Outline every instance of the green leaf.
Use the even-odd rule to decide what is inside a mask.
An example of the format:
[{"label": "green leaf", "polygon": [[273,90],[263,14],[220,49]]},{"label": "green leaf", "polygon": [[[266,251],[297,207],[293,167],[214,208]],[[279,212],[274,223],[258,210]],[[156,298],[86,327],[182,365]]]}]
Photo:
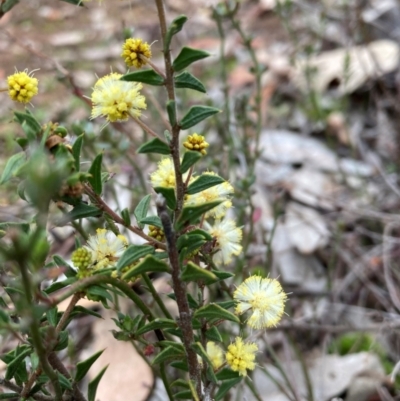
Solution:
[{"label": "green leaf", "polygon": [[169,100],[166,105],[168,115],[171,126],[174,126],[176,123],[176,101],[172,100]]},{"label": "green leaf", "polygon": [[224,368],[216,374],[217,379],[222,381],[236,379],[241,377],[239,373],[231,370],[232,369],[226,368]]},{"label": "green leaf", "polygon": [[59,0],[61,1],[75,5],[83,7],[84,6],[83,1],[84,0]]},{"label": "green leaf", "polygon": [[141,146],[139,148],[136,153],[155,153],[165,155],[170,155],[171,153],[169,146],[165,142],[158,138],[155,138],[145,143]]},{"label": "green leaf", "polygon": [[58,322],[58,311],[57,307],[54,307],[46,311],[46,316],[47,320],[52,326],[56,326]]},{"label": "green leaf", "polygon": [[228,391],[242,380],[242,376],[238,378],[229,380],[223,382],[220,386],[215,396],[214,400],[217,401],[221,400],[226,395]]},{"label": "green leaf", "polygon": [[154,359],[152,363],[152,365],[156,365],[167,361],[180,360],[184,358],[185,356],[185,352],[182,345],[182,349],[178,349],[177,347],[173,346],[169,346],[160,352]]},{"label": "green leaf", "polygon": [[179,361],[175,361],[170,364],[171,367],[182,370],[186,372],[188,372],[188,369],[187,362],[186,362],[183,360]]},{"label": "green leaf", "polygon": [[79,135],[72,146],[72,154],[74,158],[75,162],[75,169],[76,171],[80,171],[80,156],[83,143],[84,134]]},{"label": "green leaf", "polygon": [[116,268],[118,271],[125,267],[130,265],[138,260],[143,257],[149,254],[154,253],[154,247],[147,245],[130,245],[125,251],[120,258],[117,263]]},{"label": "green leaf", "polygon": [[18,112],[14,112],[14,116],[16,121],[19,122],[22,128],[27,136],[30,142],[31,141],[35,140],[40,133],[41,131],[41,127],[39,123],[30,112],[24,113]]},{"label": "green leaf", "polygon": [[229,309],[233,307],[237,304],[236,301],[232,300],[228,300],[230,301],[217,302],[217,303],[221,308],[225,309]]},{"label": "green leaf", "polygon": [[204,86],[201,81],[188,72],[186,71],[185,71],[175,77],[174,80],[174,84],[176,88],[186,88],[195,90],[206,94],[206,90]]},{"label": "green leaf", "polygon": [[155,86],[160,86],[164,85],[164,78],[158,74],[152,69],[147,69],[149,70],[144,70],[128,73],[124,75],[120,78],[120,80],[132,82],[130,81],[139,82],[140,82]]},{"label": "green leaf", "polygon": [[96,397],[97,388],[99,383],[101,379],[108,367],[108,364],[107,366],[103,368],[97,376],[89,383],[88,390],[88,401],[95,401]]},{"label": "green leaf", "polygon": [[188,129],[207,118],[220,112],[219,109],[207,106],[192,106],[189,110],[187,114],[183,117],[180,123],[181,129],[184,130]]},{"label": "green leaf", "polygon": [[137,221],[140,225],[142,229],[143,226],[143,222],[142,224],[141,220],[144,219],[147,215],[151,199],[151,195],[146,195],[145,197],[141,199],[134,211],[134,214]]},{"label": "green leaf", "polygon": [[97,155],[88,171],[91,176],[88,180],[96,194],[99,195],[102,193],[102,176],[101,169],[103,153],[101,153]]},{"label": "green leaf", "polygon": [[176,328],[177,324],[174,320],[161,318],[157,318],[147,324],[136,332],[135,335],[138,336],[146,333],[150,331],[153,331],[157,329],[161,329]]},{"label": "green leaf", "polygon": [[198,309],[194,314],[194,318],[205,318],[209,320],[219,319],[232,321],[236,323],[241,322],[237,316],[218,305],[214,303],[212,303]]},{"label": "green leaf", "polygon": [[183,26],[186,22],[188,18],[184,15],[180,15],[173,20],[167,31],[164,46],[164,52],[166,53],[169,49],[171,40],[174,35],[181,31],[181,30]]},{"label": "green leaf", "polygon": [[[191,247],[195,250],[198,246],[202,246],[206,241],[205,237],[198,233],[194,233],[190,232],[182,235],[178,238],[177,243],[177,247],[179,251],[183,249],[185,247]],[[193,246],[191,245],[195,243],[200,245]]]},{"label": "green leaf", "polygon": [[101,285],[90,286],[86,291],[87,295],[91,295],[94,298],[101,300],[102,302],[107,299],[111,302],[113,301],[113,297],[112,296],[109,292],[107,288]]},{"label": "green leaf", "polygon": [[20,138],[15,138],[15,140],[22,149],[24,150],[28,147],[29,143],[29,140],[27,138],[23,137],[18,137]]},{"label": "green leaf", "polygon": [[181,215],[178,222],[178,228],[180,228],[187,223],[190,224],[195,223],[203,214],[217,206],[223,201],[219,200],[217,201],[209,202],[201,205],[191,206],[184,207]]},{"label": "green leaf", "polygon": [[125,226],[129,227],[131,224],[130,211],[126,208],[121,211],[121,216],[123,220]]},{"label": "green leaf", "polygon": [[69,334],[67,330],[65,330],[60,332],[57,345],[54,347],[54,351],[60,351],[64,349],[68,346],[68,342]]},{"label": "green leaf", "polygon": [[165,197],[167,205],[171,210],[174,210],[176,206],[175,188],[157,187],[154,188],[154,189],[156,193],[160,193]]},{"label": "green leaf", "polygon": [[63,375],[59,372],[57,372],[58,380],[60,384],[61,388],[68,390],[72,390],[73,388],[71,383],[70,380]]},{"label": "green leaf", "polygon": [[224,183],[225,181],[224,179],[216,175],[207,174],[203,174],[193,181],[188,187],[186,193],[190,195],[192,195],[203,191],[211,187]]},{"label": "green leaf", "polygon": [[[89,217],[97,217],[101,216],[102,212],[101,210],[96,207],[91,205],[87,205],[86,203],[79,203],[79,204],[75,206],[72,210],[65,215],[67,221],[71,221]],[[63,219],[62,224],[63,224],[67,223]]]},{"label": "green leaf", "polygon": [[24,231],[22,232],[28,233],[29,231],[30,223],[26,221],[22,221],[20,222],[8,222],[0,223],[0,229],[3,230],[7,230],[10,228],[19,228],[17,229]]},{"label": "green leaf", "polygon": [[173,65],[172,66],[175,71],[180,71],[182,70],[191,64],[197,61],[205,58],[210,56],[211,55],[207,52],[200,50],[187,47],[183,47],[176,59],[173,61]]},{"label": "green leaf", "polygon": [[0,185],[4,184],[6,182],[11,178],[26,161],[26,159],[25,152],[19,152],[8,159],[5,167],[2,173],[0,180]]},{"label": "green leaf", "polygon": [[19,399],[20,394],[18,393],[1,393],[0,396],[0,400],[13,399]]},{"label": "green leaf", "polygon": [[206,334],[206,338],[211,341],[220,342],[224,341],[217,327],[213,326],[207,330],[205,334]]},{"label": "green leaf", "polygon": [[189,390],[183,390],[185,391],[180,391],[174,394],[174,399],[179,399],[177,400],[185,399],[183,400],[187,399],[191,400],[193,399],[192,392]]},{"label": "green leaf", "polygon": [[26,348],[17,348],[16,350],[17,354],[15,358],[9,363],[7,365],[7,370],[5,375],[5,379],[7,380],[11,380],[16,372],[21,363],[23,362],[26,357],[32,353],[32,349],[30,347]]},{"label": "green leaf", "polygon": [[80,305],[76,306],[75,306],[70,316],[72,317],[78,315],[82,314],[86,315],[90,315],[98,318],[102,318],[102,315],[94,311],[95,310],[88,309]]},{"label": "green leaf", "polygon": [[202,236],[205,240],[209,241],[213,240],[213,238],[211,234],[206,231],[202,229],[197,228],[189,232],[188,234],[193,235],[198,235]]},{"label": "green leaf", "polygon": [[209,284],[218,281],[217,277],[209,271],[199,266],[192,262],[188,262],[186,266],[185,266],[181,275],[181,279],[186,282],[195,281],[202,281],[206,284]]},{"label": "green leaf", "polygon": [[53,255],[53,259],[56,265],[60,268],[64,270],[64,274],[69,278],[71,277],[75,277],[77,273],[61,256],[57,255]]},{"label": "green leaf", "polygon": [[180,236],[178,240],[180,252],[180,260],[182,263],[187,256],[187,255],[198,250],[204,245],[206,241],[203,236],[197,235],[193,235],[191,236],[187,234],[183,234],[185,235]]},{"label": "green leaf", "polygon": [[11,10],[15,5],[19,3],[19,0],[7,0],[1,5],[1,9],[2,13],[5,13]]},{"label": "green leaf", "polygon": [[186,151],[184,154],[180,168],[182,174],[186,173],[189,169],[191,167],[199,160],[202,158],[202,154],[200,152],[192,151]]},{"label": "green leaf", "polygon": [[181,387],[189,389],[189,385],[187,381],[183,379],[178,379],[173,382],[172,382],[170,386],[173,387]]},{"label": "green leaf", "polygon": [[223,271],[215,270],[211,270],[212,273],[220,280],[224,280],[228,278],[232,277],[235,275],[232,273]]},{"label": "green leaf", "polygon": [[104,351],[105,350],[101,350],[82,362],[79,362],[76,366],[76,371],[74,379],[75,382],[78,382],[82,380],[85,376],[93,364],[101,355]]},{"label": "green leaf", "polygon": [[70,277],[65,280],[55,282],[45,289],[44,292],[47,294],[49,294],[59,290],[60,289],[64,288],[76,282],[78,278],[74,277]]},{"label": "green leaf", "polygon": [[140,222],[141,225],[152,225],[161,228],[163,228],[160,218],[157,216],[148,216],[148,217],[141,219]]},{"label": "green leaf", "polygon": [[[199,305],[196,300],[195,300],[191,294],[187,293],[187,298],[189,306],[193,309],[197,309],[199,306]],[[176,302],[176,296],[174,293],[170,293],[166,295],[171,299],[175,300]]]},{"label": "green leaf", "polygon": [[[158,259],[152,255],[147,255],[141,262],[134,266],[122,276],[122,280],[126,280],[144,273],[151,272],[165,272],[169,273],[170,269],[168,265],[164,262],[162,260]],[[154,247],[153,250],[154,252]]]}]

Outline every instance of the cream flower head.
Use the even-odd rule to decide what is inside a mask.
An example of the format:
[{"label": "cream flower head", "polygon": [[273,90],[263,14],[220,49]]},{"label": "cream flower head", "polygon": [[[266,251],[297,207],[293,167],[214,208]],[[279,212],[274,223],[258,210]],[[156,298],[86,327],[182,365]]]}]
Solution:
[{"label": "cream flower head", "polygon": [[232,260],[232,255],[238,256],[242,251],[242,247],[240,243],[242,239],[242,230],[236,226],[234,220],[225,218],[226,219],[215,221],[213,226],[206,222],[204,224],[205,229],[214,237],[215,237],[219,250],[213,257],[213,261],[217,264],[229,264]]},{"label": "cream flower head", "polygon": [[124,121],[130,117],[137,118],[141,116],[141,111],[147,107],[144,96],[139,93],[142,88],[142,84],[133,82],[121,81],[122,74],[112,73],[99,79],[94,86],[91,98],[93,106],[92,108],[91,119],[104,115],[109,122]]},{"label": "cream flower head", "polygon": [[260,276],[255,275],[246,279],[243,283],[238,286],[233,295],[234,300],[238,302],[235,311],[238,315],[242,314],[251,309],[253,313],[247,321],[247,324],[254,329],[259,329],[273,327],[280,321],[284,312],[285,301],[287,300],[287,296],[279,282],[275,279],[263,278]]},{"label": "cream flower head", "polygon": [[[217,185],[216,185],[198,193],[191,195],[189,195],[185,201],[185,206],[197,206],[202,204],[219,200],[222,201],[219,205],[207,212],[205,215],[206,218],[213,217],[217,219],[222,219],[225,215],[227,210],[232,207],[232,203],[230,199],[230,195],[232,195],[234,191],[233,185],[226,181],[222,183]],[[217,175],[213,172],[206,172],[201,175]]]},{"label": "cream flower head", "polygon": [[121,235],[116,235],[111,231],[104,229],[97,229],[95,236],[90,236],[86,246],[83,247],[91,252],[93,265],[95,263],[95,269],[102,268],[114,264],[122,254],[126,248],[128,242],[125,236]]},{"label": "cream flower head", "polygon": [[[175,188],[176,181],[175,178],[175,171],[173,162],[171,157],[164,157],[158,164],[157,170],[150,174],[150,178],[151,184],[153,188],[161,187],[168,188]],[[188,173],[182,175],[184,181],[186,180]],[[190,183],[194,180],[193,175],[190,179]]]},{"label": "cream flower head", "polygon": [[220,368],[223,364],[224,363],[223,352],[221,348],[213,342],[209,341],[206,345],[206,351],[209,358],[212,364],[213,369],[216,370]]}]

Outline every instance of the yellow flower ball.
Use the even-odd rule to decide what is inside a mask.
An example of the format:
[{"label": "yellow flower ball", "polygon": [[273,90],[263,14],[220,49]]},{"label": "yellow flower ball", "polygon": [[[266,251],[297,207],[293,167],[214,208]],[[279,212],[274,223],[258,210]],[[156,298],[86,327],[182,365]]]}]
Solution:
[{"label": "yellow flower ball", "polygon": [[132,67],[140,68],[147,64],[147,59],[150,59],[152,55],[150,46],[147,42],[143,42],[143,40],[139,38],[128,38],[125,42],[122,48],[121,56],[124,60],[128,67]]},{"label": "yellow flower ball", "polygon": [[26,69],[25,71],[17,72],[7,77],[8,88],[8,92],[10,97],[13,101],[17,101],[23,103],[29,103],[33,96],[35,96],[38,92],[38,80],[32,76],[32,72],[28,74]]}]

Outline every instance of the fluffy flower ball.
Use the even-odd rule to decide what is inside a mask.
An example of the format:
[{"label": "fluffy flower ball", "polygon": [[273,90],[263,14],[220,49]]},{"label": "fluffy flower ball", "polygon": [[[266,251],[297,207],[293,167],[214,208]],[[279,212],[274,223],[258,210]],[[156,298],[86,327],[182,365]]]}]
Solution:
[{"label": "fluffy flower ball", "polygon": [[32,76],[32,72],[28,74],[26,69],[25,71],[19,72],[18,71],[12,75],[8,76],[7,80],[8,86],[8,92],[10,97],[13,101],[17,101],[23,103],[29,103],[33,96],[35,96],[38,92],[38,80]]},{"label": "fluffy flower ball", "polygon": [[223,364],[224,363],[223,352],[221,348],[213,342],[209,341],[206,345],[206,351],[209,358],[212,364],[213,369],[216,370],[220,368]]},{"label": "fluffy flower ball", "polygon": [[[152,55],[151,51],[150,46],[147,42],[143,42],[143,40],[138,38],[131,38],[126,40],[123,46],[122,50],[121,57],[123,57],[125,62],[128,67],[132,67],[140,68],[148,63],[145,59],[150,59]],[[140,57],[144,55],[144,58]]]},{"label": "fluffy flower ball", "polygon": [[242,247],[240,243],[242,239],[242,230],[236,226],[235,222],[231,219],[225,219],[216,221],[212,227],[206,221],[204,224],[205,228],[212,236],[216,238],[216,242],[219,249],[219,251],[213,256],[213,260],[217,265],[222,264],[226,264],[230,263],[232,259],[232,255],[238,256],[242,251]]},{"label": "fluffy flower ball", "polygon": [[226,354],[226,360],[228,364],[232,370],[238,372],[242,376],[247,376],[247,370],[254,370],[255,366],[255,355],[258,350],[258,346],[254,343],[244,343],[242,337],[237,337],[234,343],[233,343],[228,346],[228,350]]},{"label": "fluffy flower ball", "polygon": [[86,246],[84,248],[91,252],[92,260],[96,265],[96,269],[106,267],[115,263],[125,250],[128,242],[125,236],[121,235],[116,235],[111,231],[104,229],[97,229],[95,236],[90,236]]},{"label": "fluffy flower ball", "polygon": [[241,284],[237,288],[233,296],[235,301],[237,301],[235,312],[240,315],[251,309],[252,314],[246,323],[254,329],[259,329],[273,327],[280,321],[284,311],[285,303],[287,296],[279,282],[275,279],[263,278],[260,276],[255,275],[248,278]]},{"label": "fluffy flower ball", "polygon": [[[185,206],[196,206],[215,201],[221,201],[221,203],[206,213],[205,217],[207,218],[212,217],[218,219],[222,219],[225,215],[228,209],[232,207],[232,203],[230,198],[234,191],[233,185],[226,181],[222,183],[209,188],[203,191],[197,193],[193,195],[189,195],[185,201]],[[216,174],[212,172],[206,172],[201,175],[204,176],[215,176]]]},{"label": "fluffy flower ball", "polygon": [[131,117],[137,118],[141,116],[141,111],[147,107],[144,96],[139,93],[143,86],[139,83],[122,81],[120,79],[122,75],[117,73],[112,73],[100,79],[95,84],[91,98],[93,104],[91,118],[93,119],[100,116],[104,116],[109,122],[124,121]]}]

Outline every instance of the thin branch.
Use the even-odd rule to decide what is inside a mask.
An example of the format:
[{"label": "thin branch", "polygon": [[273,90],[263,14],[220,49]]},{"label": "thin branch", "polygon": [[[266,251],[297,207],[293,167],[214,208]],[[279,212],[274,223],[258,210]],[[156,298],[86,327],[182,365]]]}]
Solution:
[{"label": "thin branch", "polygon": [[196,352],[191,348],[194,341],[194,336],[190,309],[186,295],[186,285],[180,278],[181,273],[178,250],[176,244],[176,236],[166,206],[165,198],[159,195],[156,201],[157,211],[162,223],[165,236],[167,240],[169,258],[172,269],[172,278],[174,290],[179,311],[179,325],[182,331],[182,339],[187,356],[190,377],[196,384],[196,388],[199,398],[201,394],[201,380],[199,367]]},{"label": "thin branch", "polygon": [[147,235],[141,230],[137,227],[131,225],[127,226],[122,218],[111,209],[100,196],[95,193],[92,188],[88,184],[84,184],[85,191],[96,205],[104,212],[112,218],[115,222],[124,226],[137,235],[146,240],[151,244],[155,245],[160,249],[166,250],[166,245],[163,243]]}]

